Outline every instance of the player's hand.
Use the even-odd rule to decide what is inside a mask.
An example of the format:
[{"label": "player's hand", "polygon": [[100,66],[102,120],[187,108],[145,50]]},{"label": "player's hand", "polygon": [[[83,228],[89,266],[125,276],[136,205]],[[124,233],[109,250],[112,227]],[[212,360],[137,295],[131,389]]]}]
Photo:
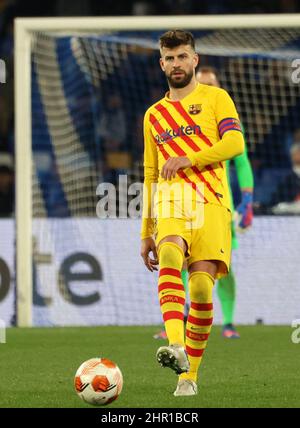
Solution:
[{"label": "player's hand", "polygon": [[243,232],[247,230],[252,224],[253,220],[253,196],[252,192],[249,192],[245,191],[243,192],[242,193],[242,200],[241,202],[236,209],[237,215],[237,228],[239,232]]},{"label": "player's hand", "polygon": [[161,177],[165,179],[166,180],[171,180],[175,177],[178,170],[188,168],[192,166],[192,162],[190,161],[188,157],[170,157],[166,162],[162,168],[161,173]]},{"label": "player's hand", "polygon": [[[141,250],[140,254],[144,261],[144,263],[148,270],[152,272],[158,270],[157,266],[158,264],[158,259],[155,242],[152,238],[146,238],[141,241]],[[150,258],[150,252],[152,252],[153,258]]]}]

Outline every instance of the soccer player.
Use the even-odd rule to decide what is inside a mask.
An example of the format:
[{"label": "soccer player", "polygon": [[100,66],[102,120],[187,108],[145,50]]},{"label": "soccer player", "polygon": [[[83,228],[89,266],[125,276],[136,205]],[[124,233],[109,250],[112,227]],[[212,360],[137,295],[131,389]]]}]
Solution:
[{"label": "soccer player", "polygon": [[[157,360],[163,367],[169,367],[180,376],[174,396],[197,395],[197,373],[210,332],[213,318],[212,292],[214,280],[228,274],[231,252],[231,225],[230,198],[224,161],[242,153],[244,149],[244,141],[237,112],[232,100],[226,91],[220,88],[198,84],[195,75],[195,69],[198,63],[193,34],[180,30],[171,30],[160,36],[160,65],[167,78],[169,89],[165,97],[150,107],[144,115],[144,184],[143,215],[141,231],[141,255],[147,268],[151,271],[159,269],[158,287],[160,303],[169,345],[160,347],[156,353]],[[185,332],[184,327],[184,313],[185,295],[180,272],[187,257],[189,273],[189,291],[191,304]],[[157,186],[153,201],[152,189],[155,182]]]},{"label": "soccer player", "polygon": [[[252,169],[248,157],[246,148],[244,153],[234,158],[234,164],[236,169],[239,185],[241,192],[241,203],[237,206],[236,211],[239,217],[238,226],[241,231],[244,231],[252,225],[253,215],[253,184],[254,182]],[[223,337],[231,339],[240,337],[233,324],[236,292],[236,282],[234,273],[231,266],[228,275],[220,278],[217,284],[217,292],[221,305],[223,317],[223,326],[222,333]],[[199,83],[213,86],[220,87],[217,71],[213,67],[203,66],[196,69],[196,77]],[[232,220],[232,249],[238,249],[238,244],[234,220]],[[230,184],[230,161],[226,161],[226,167],[228,182]],[[234,213],[234,205],[230,186],[231,209]]]}]

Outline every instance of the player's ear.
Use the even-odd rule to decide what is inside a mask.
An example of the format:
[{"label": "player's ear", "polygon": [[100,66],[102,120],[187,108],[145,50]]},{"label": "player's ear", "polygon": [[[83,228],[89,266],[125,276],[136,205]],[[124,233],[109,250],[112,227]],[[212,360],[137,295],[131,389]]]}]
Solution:
[{"label": "player's ear", "polygon": [[200,57],[198,53],[195,53],[194,56],[194,64],[195,68],[196,68],[200,61]]},{"label": "player's ear", "polygon": [[162,58],[161,57],[159,61],[161,69],[164,71],[165,71],[164,63]]}]

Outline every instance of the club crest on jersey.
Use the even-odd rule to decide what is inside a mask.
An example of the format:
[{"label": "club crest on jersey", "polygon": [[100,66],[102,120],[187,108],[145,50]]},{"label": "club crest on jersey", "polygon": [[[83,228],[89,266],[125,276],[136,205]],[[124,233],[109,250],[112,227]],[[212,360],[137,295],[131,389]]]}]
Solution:
[{"label": "club crest on jersey", "polygon": [[191,106],[190,104],[188,110],[189,114],[195,115],[200,113],[202,109],[202,105],[200,104],[192,104]]}]

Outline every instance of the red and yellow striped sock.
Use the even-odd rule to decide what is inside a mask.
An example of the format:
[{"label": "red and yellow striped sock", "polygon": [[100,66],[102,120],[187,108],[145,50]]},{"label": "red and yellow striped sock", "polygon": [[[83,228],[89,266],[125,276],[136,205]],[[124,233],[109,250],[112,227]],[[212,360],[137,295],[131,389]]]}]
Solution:
[{"label": "red and yellow striped sock", "polygon": [[172,242],[165,242],[160,245],[158,254],[160,267],[158,287],[160,304],[165,326],[166,333],[170,344],[179,344],[184,346],[184,316],[185,292],[181,276],[181,271],[184,259],[184,254],[182,249],[176,244]]},{"label": "red and yellow striped sock", "polygon": [[186,327],[186,352],[187,352],[190,364],[190,372],[180,375],[180,379],[189,379],[197,382],[197,374],[207,342],[210,332],[213,320],[213,312],[212,293],[214,282],[214,278],[209,274],[205,272],[194,272],[190,275],[189,286],[191,304]]}]

